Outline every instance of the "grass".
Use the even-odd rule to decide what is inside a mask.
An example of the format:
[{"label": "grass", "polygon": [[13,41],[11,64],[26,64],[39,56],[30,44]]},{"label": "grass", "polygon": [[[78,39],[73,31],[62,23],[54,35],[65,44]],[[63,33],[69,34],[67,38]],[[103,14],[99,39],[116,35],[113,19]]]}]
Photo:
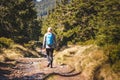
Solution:
[{"label": "grass", "polygon": [[[58,52],[55,58],[55,62],[59,64],[66,64],[70,65],[75,68],[76,71],[78,72],[82,72],[82,74],[86,75],[87,79],[88,80],[103,80],[101,79],[108,80],[112,80],[115,78],[113,77],[117,77],[117,78],[114,79],[116,79],[119,77],[113,72],[112,71],[109,65],[108,70],[109,71],[112,73],[110,74],[109,75],[105,70],[104,74],[107,73],[108,75],[108,79],[107,77],[106,79],[107,75],[105,76],[100,77],[100,78],[97,76],[95,75],[97,75],[101,76],[102,72],[101,74],[97,73],[98,71],[101,72],[103,68],[104,69],[105,68],[106,70],[106,67],[101,67],[107,64],[108,58],[102,49],[97,46],[90,45],[88,46],[77,46],[71,47],[60,52]],[[113,79],[109,78],[112,77]]]},{"label": "grass", "polygon": [[4,55],[0,55],[0,62],[4,62],[5,60],[5,59]]},{"label": "grass", "polygon": [[57,76],[53,75],[51,76],[46,80],[56,80]]},{"label": "grass", "polygon": [[106,64],[102,66],[100,70],[99,75],[96,76],[98,79],[102,77],[103,78],[105,79],[103,80],[120,80],[120,75],[119,77],[120,73],[119,75],[116,75],[116,74],[112,69],[110,65],[111,64]]},{"label": "grass", "polygon": [[23,55],[17,51],[13,50],[5,50],[4,53],[6,54],[4,54],[8,60],[13,60],[18,58],[23,57]]},{"label": "grass", "polygon": [[36,52],[32,50],[26,48],[20,45],[15,44],[10,47],[12,48],[7,48],[1,49],[0,58],[0,62],[3,62],[7,60],[7,61],[10,60],[14,60],[18,58],[27,57],[40,57],[40,55]]}]

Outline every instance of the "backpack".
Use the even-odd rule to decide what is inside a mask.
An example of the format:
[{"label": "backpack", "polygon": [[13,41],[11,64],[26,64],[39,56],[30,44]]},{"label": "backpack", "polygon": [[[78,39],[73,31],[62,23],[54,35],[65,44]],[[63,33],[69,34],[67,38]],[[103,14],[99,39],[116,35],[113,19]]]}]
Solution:
[{"label": "backpack", "polygon": [[46,37],[46,43],[50,48],[53,44],[54,38],[53,40],[54,36],[52,33],[48,33]]}]

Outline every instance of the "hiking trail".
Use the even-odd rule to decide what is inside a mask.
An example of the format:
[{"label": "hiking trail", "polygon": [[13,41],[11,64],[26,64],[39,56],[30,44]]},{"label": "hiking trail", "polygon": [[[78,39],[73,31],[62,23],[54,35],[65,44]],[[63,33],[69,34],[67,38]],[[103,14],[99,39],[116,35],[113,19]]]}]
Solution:
[{"label": "hiking trail", "polygon": [[[51,68],[47,67],[47,58],[21,58],[14,60],[17,62],[16,66],[11,69],[8,69],[12,71],[10,72],[11,74],[7,76],[8,75],[5,75],[9,78],[7,79],[16,80],[47,80],[50,76],[54,75],[56,76],[56,80],[80,80],[79,76],[77,76],[81,74],[79,72],[75,72],[73,68],[68,65],[63,65],[53,64],[53,68]],[[2,79],[3,80],[7,78],[1,77],[0,80]],[[83,80],[82,78],[81,80]]]}]

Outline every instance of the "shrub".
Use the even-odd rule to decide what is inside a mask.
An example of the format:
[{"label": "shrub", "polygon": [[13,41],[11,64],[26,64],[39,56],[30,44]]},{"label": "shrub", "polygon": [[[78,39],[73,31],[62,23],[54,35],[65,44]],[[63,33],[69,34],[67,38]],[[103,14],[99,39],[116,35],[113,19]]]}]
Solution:
[{"label": "shrub", "polygon": [[95,43],[99,46],[104,46],[105,45],[107,40],[105,39],[107,39],[105,35],[101,34],[103,35],[98,35]]},{"label": "shrub", "polygon": [[31,49],[35,49],[37,47],[42,47],[42,43],[39,41],[29,41],[28,43],[24,43],[24,47],[30,48]]},{"label": "shrub", "polygon": [[32,49],[34,49],[34,42],[32,41],[27,42],[29,43],[24,43],[24,47]]},{"label": "shrub", "polygon": [[12,47],[10,46],[15,43],[14,42],[13,40],[9,38],[1,37],[0,40],[0,47],[2,48],[3,47],[7,48]]},{"label": "shrub", "polygon": [[108,54],[107,54],[109,58],[109,61],[112,66],[112,69],[115,71],[120,71],[120,43],[117,45],[113,45],[113,44],[105,46],[104,48],[107,53],[108,51]]}]

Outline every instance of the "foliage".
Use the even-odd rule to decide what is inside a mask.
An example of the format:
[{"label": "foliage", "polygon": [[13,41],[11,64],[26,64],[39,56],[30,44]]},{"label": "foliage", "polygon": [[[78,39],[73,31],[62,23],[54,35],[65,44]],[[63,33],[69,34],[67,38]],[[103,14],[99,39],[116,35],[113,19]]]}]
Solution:
[{"label": "foliage", "polygon": [[0,40],[0,48],[3,47],[7,48],[12,46],[10,45],[13,45],[14,43],[14,41],[9,38],[1,37]]},{"label": "foliage", "polygon": [[0,14],[0,37],[4,37],[11,38],[16,42],[21,43],[27,42],[32,39],[34,40],[38,40],[40,34],[41,22],[40,20],[36,20],[37,16],[36,17],[36,12],[34,7],[35,3],[34,5],[33,0],[0,0],[1,1],[0,10],[1,11]]},{"label": "foliage", "polygon": [[38,41],[29,41],[28,43],[24,43],[24,47],[32,50],[36,50],[36,48],[42,48],[42,42]]},{"label": "foliage", "polygon": [[43,18],[46,16],[48,16],[48,14],[52,12],[56,5],[56,1],[59,1],[57,0],[43,0],[39,2],[38,2],[35,0],[34,0],[36,4],[35,5],[37,12],[38,17]]},{"label": "foliage", "polygon": [[[48,17],[44,22],[43,20],[42,34],[44,34],[49,26],[53,27],[54,29],[54,31],[57,35],[57,40],[63,45],[67,44],[67,42],[74,44],[78,42],[84,42],[91,39],[96,40],[96,44],[97,43],[101,45],[102,45],[106,44],[106,40],[106,39],[110,39],[108,40],[107,41],[110,41],[107,43],[113,43],[118,42],[120,41],[119,37],[120,31],[119,26],[119,22],[120,18],[118,17],[120,14],[118,10],[119,8],[118,9],[120,2],[116,0],[112,1],[108,0],[103,1],[89,0],[86,1],[82,0],[70,0],[72,1],[68,3],[70,4],[65,3],[58,5],[54,12],[48,16]],[[64,0],[62,1],[65,2]]]}]

